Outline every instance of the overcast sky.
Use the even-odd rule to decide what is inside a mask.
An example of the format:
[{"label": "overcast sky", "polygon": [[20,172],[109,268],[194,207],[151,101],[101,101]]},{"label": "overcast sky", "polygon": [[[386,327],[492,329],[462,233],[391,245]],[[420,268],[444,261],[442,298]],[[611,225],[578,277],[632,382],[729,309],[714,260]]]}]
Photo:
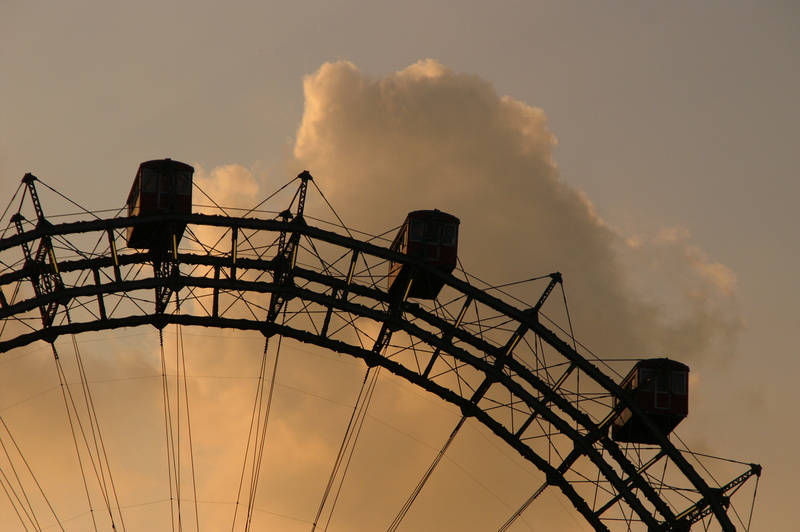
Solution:
[{"label": "overcast sky", "polygon": [[[503,283],[556,270],[564,271],[578,336],[595,351],[613,356],[624,349],[688,360],[703,387],[694,406],[704,409],[684,435],[709,453],[765,466],[752,530],[780,530],[795,521],[793,507],[800,468],[797,421],[800,324],[798,213],[800,146],[800,8],[792,2],[483,2],[429,1],[387,5],[367,2],[135,2],[50,2],[5,0],[0,6],[0,197],[3,207],[27,171],[89,209],[113,208],[122,205],[139,162],[166,156],[192,164],[232,202],[241,186],[265,195],[308,168],[348,224],[377,233],[397,225],[406,211],[439,207],[462,217],[465,267],[489,282]],[[0,392],[0,406],[12,402]],[[615,308],[613,319],[600,313]]]}]

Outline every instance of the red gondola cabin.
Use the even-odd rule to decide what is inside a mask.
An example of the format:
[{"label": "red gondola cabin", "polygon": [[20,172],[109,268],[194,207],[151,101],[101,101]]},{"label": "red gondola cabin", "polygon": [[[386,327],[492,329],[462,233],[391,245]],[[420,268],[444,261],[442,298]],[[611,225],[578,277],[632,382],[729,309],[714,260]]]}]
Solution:
[{"label": "red gondola cabin", "polygon": [[[422,210],[409,213],[392,244],[391,249],[407,255],[420,258],[426,263],[443,272],[450,273],[456,267],[459,219],[449,214],[436,210]],[[443,280],[422,270],[413,271],[413,266],[391,261],[389,273],[389,293],[405,288],[408,279],[414,274],[408,296],[423,299],[435,299],[443,286]]]},{"label": "red gondola cabin", "polygon": [[[127,201],[128,215],[132,217],[159,214],[169,214],[173,213],[190,214],[192,209],[192,181],[194,168],[187,164],[169,159],[146,161],[140,165]],[[140,249],[154,249],[164,246],[168,235],[173,231],[179,241],[185,228],[185,224],[170,225],[166,222],[157,221],[150,223],[137,225],[129,227],[127,237],[128,247]]]},{"label": "red gondola cabin", "polygon": [[[688,380],[689,368],[684,364],[664,358],[639,361],[620,385],[642,409],[664,435],[668,435],[688,414]],[[649,444],[658,444],[657,438],[641,419],[633,414],[629,408],[624,408],[612,422],[612,436],[616,441]],[[615,399],[615,409],[618,401]]]}]

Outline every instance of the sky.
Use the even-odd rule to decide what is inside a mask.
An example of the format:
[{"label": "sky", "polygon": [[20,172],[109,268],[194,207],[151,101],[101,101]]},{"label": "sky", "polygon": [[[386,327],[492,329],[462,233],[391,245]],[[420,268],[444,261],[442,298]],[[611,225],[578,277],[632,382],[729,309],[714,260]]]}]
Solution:
[{"label": "sky", "polygon": [[[235,204],[272,191],[306,168],[348,225],[376,233],[395,227],[409,210],[438,207],[462,218],[461,257],[466,270],[494,285],[562,271],[578,338],[596,353],[625,357],[669,355],[692,365],[697,393],[681,437],[706,453],[764,465],[752,530],[780,530],[792,521],[793,490],[800,468],[796,415],[799,335],[797,210],[800,127],[800,64],[795,57],[800,39],[800,9],[791,2],[465,2],[433,1],[386,5],[363,2],[228,2],[223,5],[186,2],[6,2],[0,4],[0,198],[10,198],[26,171],[91,210],[115,208],[123,203],[137,165],[144,160],[168,157],[192,164],[213,196]],[[298,444],[288,428],[277,437],[307,459],[325,452]],[[358,379],[358,367],[325,361],[349,379]],[[138,351],[132,350],[122,367],[135,371]],[[0,409],[21,399],[0,394]],[[395,427],[403,427],[403,412],[396,412]]]}]

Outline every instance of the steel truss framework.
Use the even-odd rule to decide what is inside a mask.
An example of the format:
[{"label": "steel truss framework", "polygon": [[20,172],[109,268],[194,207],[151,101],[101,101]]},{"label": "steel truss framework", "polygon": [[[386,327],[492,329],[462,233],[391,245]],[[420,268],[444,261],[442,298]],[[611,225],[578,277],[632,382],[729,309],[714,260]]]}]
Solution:
[{"label": "steel truss framework", "polygon": [[[27,184],[38,220],[29,222],[15,215],[15,232],[0,239],[0,328],[0,353],[39,341],[54,342],[59,336],[145,325],[162,328],[168,324],[260,331],[266,338],[277,335],[362,359],[370,366],[379,366],[458,407],[465,417],[477,420],[544,473],[546,480],[531,496],[530,502],[546,489],[558,489],[595,530],[688,530],[696,523],[703,529],[736,530],[729,512],[730,495],[746,480],[760,471],[755,465],[727,485],[713,485],[697,471],[689,456],[661,434],[657,447],[617,443],[608,436],[614,401],[647,418],[599,363],[562,339],[541,313],[542,303],[561,277],[554,274],[538,303],[527,308],[468,282],[463,276],[441,274],[418,259],[390,251],[385,243],[311,225],[302,211],[309,177],[301,174],[299,202],[273,219],[205,214],[99,218],[51,224],[44,216],[31,178]],[[389,261],[401,262],[443,279],[446,287],[436,301],[404,300],[401,292],[392,300],[386,288]],[[131,226],[155,222],[187,226],[185,239],[154,251],[126,249],[124,235]],[[213,243],[197,237],[214,233]]]}]

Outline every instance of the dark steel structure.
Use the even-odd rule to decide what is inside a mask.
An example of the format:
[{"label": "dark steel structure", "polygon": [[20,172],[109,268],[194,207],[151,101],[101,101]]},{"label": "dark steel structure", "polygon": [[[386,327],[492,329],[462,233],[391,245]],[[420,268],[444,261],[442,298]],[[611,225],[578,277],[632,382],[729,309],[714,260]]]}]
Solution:
[{"label": "dark steel structure", "polygon": [[[761,469],[753,464],[734,481],[720,486],[695,466],[697,457],[673,444],[668,433],[686,410],[686,366],[662,360],[640,362],[624,381],[612,366],[559,335],[543,313],[547,294],[562,283],[560,274],[553,274],[539,301],[529,306],[466,279],[455,270],[458,218],[436,211],[411,212],[392,246],[309,224],[302,213],[311,174],[302,173],[293,203],[278,216],[253,213],[243,217],[192,213],[186,186],[191,182],[191,166],[171,160],[143,162],[128,201],[128,216],[103,219],[92,215],[52,223],[45,220],[32,175],[23,185],[35,200],[36,222],[28,222],[20,211],[0,240],[0,354],[37,342],[53,344],[84,332],[147,326],[162,329],[170,324],[255,331],[349,355],[391,373],[457,407],[466,419],[479,423],[541,472],[542,483],[530,488],[530,497],[500,530],[504,530],[546,490],[557,490],[593,530],[686,531],[698,522],[698,530],[736,531],[730,496]],[[670,389],[668,422],[660,418],[664,386]],[[196,236],[205,232],[221,235],[215,242],[204,242]]]}]

